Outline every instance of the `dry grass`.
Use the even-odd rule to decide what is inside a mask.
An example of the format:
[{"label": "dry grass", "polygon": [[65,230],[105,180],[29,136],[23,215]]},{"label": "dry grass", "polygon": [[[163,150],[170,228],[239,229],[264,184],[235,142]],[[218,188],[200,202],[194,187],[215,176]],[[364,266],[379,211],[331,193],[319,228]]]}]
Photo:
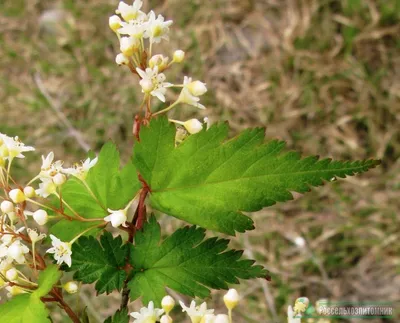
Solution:
[{"label": "dry grass", "polygon": [[[171,52],[178,47],[190,53],[182,72],[176,70],[176,78],[188,73],[205,80],[211,90],[207,98],[207,113],[212,120],[229,119],[235,132],[250,126],[266,126],[267,136],[286,140],[290,148],[340,159],[377,157],[383,160],[382,166],[362,176],[331,184],[289,203],[272,207],[253,215],[257,229],[247,235],[241,235],[233,242],[270,269],[273,278],[271,283],[245,282],[238,287],[246,300],[237,314],[237,322],[270,322],[276,316],[283,318],[287,304],[293,303],[297,296],[308,296],[313,303],[321,297],[336,300],[400,302],[400,243],[400,161],[400,2],[395,0],[167,0],[163,2],[153,0],[150,5],[176,22],[172,40],[164,49]],[[53,149],[58,156],[67,160],[83,159],[85,143],[95,150],[110,138],[117,142],[127,157],[130,151],[132,118],[139,96],[136,80],[124,69],[117,68],[113,62],[117,49],[117,43],[107,26],[107,19],[118,2],[109,0],[64,1],[26,0],[3,0],[0,5],[0,131],[18,134],[27,142],[38,147],[42,153]],[[97,299],[83,299],[100,318],[112,312],[104,298]],[[175,118],[185,118],[199,112],[188,109],[175,111]],[[307,248],[299,248],[293,242],[300,235],[307,240]],[[166,229],[172,229],[181,223],[163,218]],[[216,308],[223,307],[217,292],[213,300]],[[60,119],[60,112],[71,125]]]}]

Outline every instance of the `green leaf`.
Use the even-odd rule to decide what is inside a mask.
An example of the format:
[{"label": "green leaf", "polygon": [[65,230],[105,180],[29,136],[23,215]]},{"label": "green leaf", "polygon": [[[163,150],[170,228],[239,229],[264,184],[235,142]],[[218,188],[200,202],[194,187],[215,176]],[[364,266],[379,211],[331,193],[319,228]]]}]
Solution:
[{"label": "green leaf", "polygon": [[37,296],[39,298],[45,296],[53,287],[59,280],[63,274],[58,270],[58,266],[54,265],[49,265],[44,271],[40,272],[38,283],[39,287],[33,293],[33,295]]},{"label": "green leaf", "polygon": [[[131,161],[124,167],[120,171],[120,161],[119,154],[116,147],[113,143],[106,143],[100,151],[98,162],[89,172],[87,176],[86,181],[91,191],[78,179],[72,176],[62,187],[62,197],[79,215],[85,218],[102,218],[108,215],[107,208],[118,210],[125,207],[134,197],[141,187],[135,167]],[[91,227],[101,223],[100,221],[85,222],[62,219],[51,228],[51,233],[63,241],[68,241],[72,239],[82,232]],[[93,229],[85,235],[90,235],[99,232],[99,229]],[[73,213],[65,206],[65,214],[73,216]]]},{"label": "green leaf", "polygon": [[152,119],[150,126],[141,128],[140,142],[135,145],[133,160],[138,170],[151,189],[150,202],[154,208],[191,223],[210,229],[234,235],[236,231],[243,232],[254,228],[252,220],[241,212],[257,211],[264,207],[292,199],[292,191],[303,193],[309,191],[311,186],[318,186],[336,177],[344,177],[364,172],[380,163],[376,160],[350,161],[333,161],[329,159],[320,160],[314,156],[301,159],[300,154],[293,152],[282,153],[285,142],[275,141],[265,142],[264,128],[247,129],[233,139],[227,140],[229,128],[227,123],[217,124],[190,137],[175,148],[175,127],[165,118]]},{"label": "green leaf", "polygon": [[6,303],[0,306],[0,314],[1,322],[14,323],[50,323],[51,321],[48,317],[49,313],[44,304],[38,297],[32,294],[24,294],[22,295],[18,295],[14,297]]},{"label": "green leaf", "polygon": [[129,323],[128,309],[122,309],[122,310],[118,310],[114,315],[115,316],[109,317],[107,318],[104,323]]},{"label": "green leaf", "polygon": [[109,208],[115,210],[124,208],[134,197],[141,187],[137,174],[136,169],[132,162],[129,162],[120,172],[120,158],[119,153],[116,147],[112,142],[107,142],[100,151],[98,163],[90,170],[87,178],[87,182],[94,194],[106,210]]},{"label": "green leaf", "polygon": [[229,284],[238,284],[238,278],[247,279],[266,276],[267,272],[263,267],[254,265],[254,260],[240,260],[243,252],[235,250],[226,250],[230,240],[213,238],[204,240],[205,230],[194,226],[181,228],[160,243],[160,227],[153,215],[142,231],[137,232],[135,239],[135,245],[131,245],[130,261],[134,269],[133,277],[128,284],[131,290],[130,297],[133,301],[142,295],[142,300],[146,305],[149,301],[153,301],[159,306],[162,299],[166,295],[165,286],[192,297],[198,296],[203,298],[209,296],[211,289],[227,289]]},{"label": "green leaf", "polygon": [[120,291],[126,278],[126,273],[123,269],[128,253],[128,249],[127,245],[123,243],[121,236],[113,238],[110,232],[105,232],[100,238],[100,242],[92,236],[81,236],[72,247],[72,265],[67,271],[76,271],[73,278],[84,283],[93,283],[97,280],[95,287],[99,293],[109,293],[116,289]]}]

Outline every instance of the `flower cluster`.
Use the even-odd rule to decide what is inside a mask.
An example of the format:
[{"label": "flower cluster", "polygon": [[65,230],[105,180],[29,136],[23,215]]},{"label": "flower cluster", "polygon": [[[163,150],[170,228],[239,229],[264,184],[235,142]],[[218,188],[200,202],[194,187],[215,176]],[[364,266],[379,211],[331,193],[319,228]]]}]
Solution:
[{"label": "flower cluster", "polygon": [[[188,308],[181,300],[179,303],[182,309],[182,312],[186,312],[192,323],[232,323],[232,309],[236,307],[240,298],[238,292],[234,289],[230,289],[224,296],[224,302],[228,310],[228,315],[222,314],[214,315],[214,309],[207,309],[207,304],[204,302],[198,306],[194,300],[193,300]],[[134,323],[153,323],[157,322],[164,323],[172,323],[173,321],[170,313],[175,306],[175,301],[170,295],[163,297],[161,304],[163,309],[154,308],[154,304],[151,300],[147,307],[141,308],[139,312],[134,312],[130,314],[134,319]]]},{"label": "flower cluster", "polygon": [[[156,15],[153,10],[146,14],[142,10],[142,0],[135,0],[131,6],[121,1],[118,6],[116,14],[109,18],[109,26],[116,34],[120,43],[120,52],[116,57],[116,64],[128,66],[131,71],[139,77],[139,83],[144,94],[144,98],[142,107],[146,106],[147,110],[147,116],[155,115],[166,112],[180,104],[187,104],[200,109],[205,109],[204,105],[200,103],[200,97],[204,95],[207,91],[206,84],[202,82],[186,76],[181,84],[174,84],[167,81],[164,72],[168,70],[174,63],[181,63],[185,57],[185,52],[179,49],[174,52],[172,59],[166,56],[159,54],[153,55],[153,45],[169,39],[169,28],[172,24],[172,20],[167,20],[161,15]],[[165,104],[167,89],[172,87],[180,88],[181,92],[176,100],[163,110],[153,113],[151,110],[150,97],[155,97]],[[183,140],[187,134],[195,134],[203,129],[203,124],[195,118],[187,121],[169,120],[181,126],[188,132],[177,137],[177,143]]]}]

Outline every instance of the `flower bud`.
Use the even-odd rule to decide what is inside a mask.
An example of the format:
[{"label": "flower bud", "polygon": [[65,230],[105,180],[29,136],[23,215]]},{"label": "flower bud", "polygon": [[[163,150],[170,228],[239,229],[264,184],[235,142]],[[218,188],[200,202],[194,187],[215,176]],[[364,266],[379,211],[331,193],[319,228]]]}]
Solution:
[{"label": "flower bud", "polygon": [[175,301],[174,300],[171,296],[168,295],[163,298],[161,303],[162,307],[164,310],[167,315],[172,309],[173,309],[175,305]]},{"label": "flower bud", "polygon": [[14,212],[14,204],[12,202],[5,200],[0,204],[0,208],[2,212],[7,214],[8,213]]},{"label": "flower bud", "polygon": [[121,20],[119,16],[115,15],[114,15],[110,17],[109,18],[109,27],[115,32],[117,32],[118,28],[119,30],[121,26]]},{"label": "flower bud", "polygon": [[207,91],[206,84],[200,81],[194,81],[187,85],[187,87],[192,95],[196,96],[200,96],[206,93]]},{"label": "flower bud", "polygon": [[46,211],[41,209],[36,211],[33,214],[33,218],[37,224],[41,225],[45,225],[47,223],[48,219],[48,215]]},{"label": "flower bud", "polygon": [[203,125],[199,120],[195,119],[191,119],[183,123],[183,125],[187,130],[190,134],[194,134],[199,132],[203,129]]},{"label": "flower bud", "polygon": [[234,289],[229,289],[227,293],[226,293],[223,298],[226,306],[229,310],[231,310],[236,307],[238,303],[240,298],[238,292]]},{"label": "flower bud", "polygon": [[0,168],[5,166],[5,160],[0,154]]},{"label": "flower bud", "polygon": [[163,315],[160,320],[160,323],[172,323],[173,321],[171,317],[167,315]]},{"label": "flower bud", "polygon": [[173,62],[180,63],[184,60],[185,56],[185,52],[181,50],[176,50],[173,55]]},{"label": "flower bud", "polygon": [[17,280],[19,275],[17,270],[14,268],[10,268],[12,269],[7,270],[5,275],[8,281],[12,281],[10,282]]},{"label": "flower bud", "polygon": [[120,40],[120,49],[123,54],[128,57],[133,55],[135,50],[136,42],[134,38],[130,37],[122,37]]},{"label": "flower bud", "polygon": [[23,290],[23,289],[17,286],[7,286],[6,289],[8,292],[7,296],[10,298],[14,296],[16,296],[27,292]]},{"label": "flower bud", "polygon": [[79,288],[79,286],[77,282],[73,281],[70,281],[63,285],[63,288],[70,294],[74,294],[78,292]]},{"label": "flower bud", "polygon": [[60,186],[64,184],[65,183],[67,178],[66,177],[64,174],[59,173],[57,174],[53,177],[53,181],[56,186]]},{"label": "flower bud", "polygon": [[144,93],[148,93],[152,91],[154,89],[154,85],[152,81],[149,79],[143,79],[139,82],[141,86]]},{"label": "flower bud", "polygon": [[215,318],[217,317],[213,314],[207,314],[201,319],[200,323],[215,323]]},{"label": "flower bud", "polygon": [[28,186],[24,188],[24,193],[27,198],[32,198],[36,196],[36,194],[35,190],[32,186]]},{"label": "flower bud", "polygon": [[26,197],[23,192],[19,189],[14,189],[9,192],[9,196],[14,203],[21,203],[25,201],[26,199]]},{"label": "flower bud", "polygon": [[214,323],[229,323],[230,321],[229,322],[229,317],[225,314],[218,314],[215,318]]},{"label": "flower bud", "polygon": [[151,68],[158,67],[158,71],[162,71],[163,70],[167,67],[168,61],[168,57],[164,57],[164,56],[160,54],[158,55],[154,55],[149,61],[149,67]]},{"label": "flower bud", "polygon": [[129,58],[123,54],[121,53],[117,55],[115,60],[118,65],[128,65],[129,63]]},{"label": "flower bud", "polygon": [[11,223],[15,223],[18,218],[16,212],[10,212],[8,213],[7,214],[7,215]]},{"label": "flower bud", "polygon": [[107,222],[111,222],[111,225],[116,228],[125,223],[127,219],[126,212],[126,210],[120,210],[114,211],[109,209],[108,211],[112,213],[108,216],[103,219]]}]

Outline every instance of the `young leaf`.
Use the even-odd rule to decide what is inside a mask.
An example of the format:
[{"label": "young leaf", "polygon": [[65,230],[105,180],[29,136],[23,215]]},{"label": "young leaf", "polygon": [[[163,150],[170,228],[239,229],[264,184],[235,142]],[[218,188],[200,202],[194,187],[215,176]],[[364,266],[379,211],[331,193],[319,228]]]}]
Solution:
[{"label": "young leaf", "polygon": [[44,304],[40,299],[40,298],[32,294],[25,294],[21,295],[18,295],[12,298],[11,300],[0,306],[0,314],[1,322],[14,323],[51,323],[50,319],[48,317],[49,313]]},{"label": "young leaf", "polygon": [[205,230],[194,226],[181,228],[160,243],[160,227],[153,215],[142,231],[137,232],[135,239],[135,245],[131,245],[131,253],[130,260],[134,270],[133,277],[128,284],[131,290],[130,297],[133,301],[142,295],[142,300],[146,305],[149,301],[153,301],[160,306],[161,300],[166,293],[165,286],[192,297],[198,296],[203,298],[209,296],[210,288],[217,289],[227,289],[229,284],[238,284],[238,278],[247,279],[266,276],[267,272],[263,267],[254,265],[254,260],[240,260],[243,252],[235,250],[226,250],[230,240],[212,238],[204,240]]},{"label": "young leaf", "polygon": [[368,160],[351,162],[333,161],[329,159],[318,160],[315,156],[303,158],[296,152],[281,153],[285,143],[276,140],[265,143],[264,129],[258,128],[245,130],[233,139],[227,140],[229,128],[227,123],[213,125],[210,129],[191,136],[175,148],[175,126],[169,123],[165,117],[151,120],[149,127],[143,127],[140,134],[140,141],[135,146],[133,160],[139,172],[150,187],[151,191],[150,200],[153,207],[168,214],[203,227],[233,235],[236,231],[243,232],[254,228],[252,220],[241,212],[246,211],[250,212],[259,210],[263,207],[292,199],[291,191],[302,193],[309,191],[311,186],[318,186],[336,177],[341,178],[363,172],[378,165],[380,161]]},{"label": "young leaf", "polygon": [[[82,181],[73,177],[68,180],[62,187],[62,196],[68,205],[81,216],[85,218],[101,218],[108,215],[107,208],[117,210],[123,208],[132,200],[141,187],[135,167],[131,161],[124,167],[120,171],[120,160],[118,151],[116,147],[113,143],[106,143],[100,151],[98,162],[89,172],[85,181],[91,190],[89,191]],[[100,223],[99,221],[83,222],[63,219],[52,227],[51,232],[60,239],[64,241],[70,240],[85,230]],[[66,214],[73,216],[74,214],[66,207],[64,207]],[[95,229],[86,235],[99,231]]]},{"label": "young leaf", "polygon": [[100,238],[100,242],[92,236],[87,237],[85,236],[80,237],[72,247],[72,266],[67,271],[76,271],[73,278],[84,283],[93,283],[97,280],[95,287],[99,293],[109,293],[116,289],[120,291],[126,278],[126,272],[122,268],[125,264],[128,251],[127,245],[123,244],[121,236],[113,238],[110,232],[105,232]]},{"label": "young leaf", "polygon": [[58,269],[59,268],[55,265],[49,265],[44,271],[40,272],[38,283],[39,287],[33,293],[33,295],[37,296],[39,298],[45,296],[53,287],[58,281],[61,278],[62,274]]},{"label": "young leaf", "polygon": [[129,323],[128,309],[122,309],[122,310],[118,310],[114,315],[115,316],[109,317],[107,318],[104,323]]}]

